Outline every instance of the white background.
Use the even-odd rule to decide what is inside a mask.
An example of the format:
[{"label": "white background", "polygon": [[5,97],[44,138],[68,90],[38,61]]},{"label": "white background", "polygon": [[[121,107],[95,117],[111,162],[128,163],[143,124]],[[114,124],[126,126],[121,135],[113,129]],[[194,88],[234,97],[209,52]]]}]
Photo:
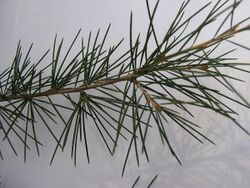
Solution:
[{"label": "white background", "polygon": [[[129,161],[124,177],[121,177],[122,164],[125,156],[125,151],[127,147],[118,149],[115,157],[110,157],[100,141],[92,139],[91,160],[90,165],[83,159],[75,168],[69,157],[69,153],[59,154],[52,166],[48,165],[54,145],[45,142],[46,147],[42,149],[40,158],[31,152],[25,165],[23,161],[22,153],[17,157],[5,149],[4,161],[0,161],[0,172],[2,187],[11,188],[59,188],[77,187],[96,188],[131,187],[135,179],[140,175],[141,177],[136,187],[145,187],[157,173],[158,177],[153,187],[205,187],[209,188],[213,187],[228,188],[233,187],[247,188],[250,184],[250,138],[229,121],[212,114],[206,114],[202,111],[198,111],[196,121],[206,128],[202,131],[211,137],[216,144],[216,147],[206,142],[203,146],[191,138],[176,132],[172,132],[173,143],[184,165],[180,167],[166,149],[157,141],[156,134],[152,134],[152,143],[149,150],[150,156],[150,163],[144,162],[138,167],[133,156]],[[110,22],[112,23],[108,43],[113,44],[125,36],[125,43],[128,42],[130,10],[134,12],[134,33],[144,32],[148,23],[146,9],[144,0],[53,0],[0,0],[0,71],[10,66],[18,40],[22,40],[23,48],[27,49],[29,44],[34,43],[34,48],[31,55],[35,59],[41,56],[48,48],[52,47],[54,37],[57,32],[59,37],[65,37],[66,43],[71,41],[78,30],[82,28],[81,36],[87,36],[89,31],[95,32],[100,28],[104,31]],[[159,35],[168,26],[181,1],[161,0],[155,23],[159,30]],[[250,131],[249,111],[236,105],[235,107],[240,114],[240,122]],[[250,0],[245,0],[236,14],[237,19],[249,16]],[[249,75],[243,77],[247,82],[236,86],[249,101]],[[189,6],[187,14],[191,13],[199,7],[207,3],[207,0],[193,0]],[[250,60],[249,51],[242,50],[235,54],[245,61]],[[246,44],[250,44],[249,36],[241,35],[238,40]],[[208,30],[204,36],[209,36]],[[156,1],[150,1],[153,5]],[[44,132],[44,139],[47,139]]]}]

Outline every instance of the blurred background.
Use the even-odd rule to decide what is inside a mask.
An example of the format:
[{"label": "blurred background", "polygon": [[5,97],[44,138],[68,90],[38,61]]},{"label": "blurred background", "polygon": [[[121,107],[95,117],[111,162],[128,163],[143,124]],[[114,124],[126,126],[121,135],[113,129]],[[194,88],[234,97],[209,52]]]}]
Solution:
[{"label": "blurred background", "polygon": [[[96,139],[95,134],[90,132],[91,152],[91,161],[88,165],[84,155],[76,167],[67,152],[58,154],[53,164],[49,165],[50,159],[55,145],[50,140],[46,131],[41,130],[45,146],[41,150],[41,156],[37,157],[35,153],[30,152],[26,164],[23,161],[22,153],[17,157],[6,147],[1,144],[4,160],[0,162],[0,187],[13,188],[53,188],[57,187],[64,188],[72,187],[100,188],[131,187],[136,178],[140,175],[140,180],[136,187],[145,187],[157,173],[157,179],[152,187],[162,188],[167,187],[179,188],[184,187],[196,188],[200,187],[205,188],[217,187],[224,188],[247,188],[250,184],[250,137],[228,120],[201,110],[196,112],[195,122],[202,125],[205,135],[209,136],[217,145],[206,143],[202,145],[189,136],[177,130],[171,131],[171,140],[183,164],[181,167],[173,158],[166,147],[161,145],[157,136],[157,130],[150,135],[151,144],[149,148],[150,164],[143,160],[138,168],[134,155],[130,157],[124,177],[120,177],[127,145],[121,146],[117,151],[114,157],[110,156],[100,140]],[[124,37],[125,41],[121,49],[126,49],[129,43],[129,26],[130,12],[133,11],[134,21],[134,32],[135,36],[139,33],[145,34],[148,23],[148,18],[145,0],[108,0],[104,1],[98,0],[45,0],[41,1],[33,0],[0,0],[0,72],[9,67],[13,59],[18,41],[20,40],[24,50],[28,48],[30,44],[34,43],[31,55],[31,59],[38,60],[46,50],[52,48],[55,35],[65,40],[65,46],[69,45],[80,28],[82,29],[80,36],[87,37],[89,31],[96,33],[99,28],[104,32],[111,22],[111,29],[106,45],[112,45]],[[173,19],[182,1],[161,0],[155,20],[155,24],[159,36],[163,35]],[[250,16],[250,1],[244,0],[235,13],[235,22]],[[250,75],[238,75],[247,82],[235,85],[245,98],[250,102]],[[236,105],[234,107],[240,115],[238,119],[246,129],[250,130],[250,112],[240,106]],[[204,0],[191,0],[186,12],[187,16],[210,1]],[[233,54],[244,62],[250,62],[250,51],[240,49]],[[238,35],[237,41],[250,47],[250,32]],[[206,30],[201,37],[205,39],[214,33],[217,27]],[[197,19],[197,23],[204,18],[201,14]],[[157,2],[150,0],[151,8]],[[225,45],[226,49],[231,47]]]}]

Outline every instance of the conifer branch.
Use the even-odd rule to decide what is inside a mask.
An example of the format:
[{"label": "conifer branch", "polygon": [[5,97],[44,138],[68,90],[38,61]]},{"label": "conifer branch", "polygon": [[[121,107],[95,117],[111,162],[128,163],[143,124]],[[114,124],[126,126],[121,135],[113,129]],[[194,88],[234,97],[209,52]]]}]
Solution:
[{"label": "conifer branch", "polygon": [[[157,2],[151,13],[148,0],[146,0],[149,22],[144,41],[139,35],[134,39],[133,30],[133,16],[131,12],[129,47],[125,52],[118,51],[123,43],[123,39],[109,49],[105,46],[110,27],[108,27],[102,38],[99,30],[94,37],[91,31],[86,40],[81,39],[81,47],[76,53],[72,52],[72,48],[79,39],[80,31],[76,35],[65,54],[62,54],[63,44],[63,38],[59,43],[56,35],[51,54],[51,61],[43,68],[41,64],[49,54],[49,50],[35,63],[31,62],[30,56],[32,44],[24,56],[19,42],[13,62],[10,67],[0,73],[0,132],[3,139],[3,143],[7,143],[16,155],[17,152],[12,142],[12,133],[24,144],[24,157],[25,161],[27,151],[31,149],[30,142],[34,142],[37,154],[41,154],[39,148],[42,144],[39,138],[39,134],[36,128],[36,124],[44,125],[55,141],[56,145],[51,161],[53,161],[59,149],[63,150],[71,142],[71,155],[76,166],[77,160],[77,147],[82,141],[85,146],[87,161],[90,162],[89,146],[86,120],[91,120],[110,154],[114,155],[116,148],[119,144],[119,139],[122,138],[129,142],[122,173],[123,175],[130,154],[133,147],[136,155],[136,161],[140,165],[140,151],[149,162],[147,135],[154,123],[159,131],[159,138],[167,147],[175,159],[182,164],[169,140],[166,130],[170,120],[200,143],[207,141],[214,144],[212,140],[202,133],[201,127],[192,121],[195,117],[189,107],[208,109],[229,119],[249,135],[248,129],[243,126],[236,120],[235,116],[239,115],[233,108],[219,98],[230,101],[249,109],[250,104],[233,86],[230,82],[232,80],[242,82],[240,78],[229,75],[223,72],[223,68],[249,73],[250,71],[240,67],[250,63],[240,63],[230,56],[233,50],[224,52],[219,55],[215,55],[220,45],[227,42],[235,46],[250,50],[245,46],[233,41],[234,36],[250,29],[249,18],[233,25],[233,15],[240,2],[228,5],[228,1],[219,1],[212,6],[209,12],[202,22],[189,33],[187,29],[194,18],[210,7],[210,2],[185,19],[185,10],[190,1],[184,2],[180,7],[172,23],[166,32],[164,37],[157,36],[157,29],[154,25],[154,17],[160,2]],[[206,26],[215,23],[216,19],[224,16],[223,21],[218,23],[218,28],[213,37],[202,42],[197,42],[199,37]],[[201,83],[202,78],[211,79],[225,87],[228,91],[236,94],[242,100],[238,101],[212,86],[208,86]],[[58,136],[51,127],[51,122],[56,124],[59,120],[63,125],[63,130]],[[59,104],[53,99],[55,95],[67,100],[70,105]],[[221,32],[227,22],[230,22],[230,27]],[[180,112],[189,114],[189,118],[181,117]],[[63,112],[67,112],[68,117],[63,116]],[[0,149],[0,158],[4,157]],[[179,98],[179,93],[185,98]],[[148,47],[154,45],[154,49]],[[71,95],[76,93],[78,97]]]},{"label": "conifer branch", "polygon": [[[47,97],[53,95],[66,94],[83,92],[83,91],[91,89],[96,89],[96,88],[121,82],[126,81],[132,81],[132,82],[136,79],[146,74],[149,74],[156,70],[149,69],[142,67],[128,73],[124,76],[119,77],[119,78],[99,80],[95,82],[88,84],[84,84],[81,86],[74,88],[51,89],[48,90],[43,92],[32,95],[32,94],[28,95],[22,94],[24,95],[18,95],[14,94],[9,96],[0,95],[0,102],[13,100],[16,99],[34,98],[39,97]],[[156,59],[152,64],[157,65],[157,64],[161,64],[165,62],[168,62],[168,60],[177,56],[187,53],[189,53],[195,50],[204,49],[228,39],[241,32],[250,30],[250,25],[248,25],[242,28],[238,29],[237,30],[237,25],[231,28],[223,33],[214,38],[193,46],[182,50],[178,52],[168,55],[167,55],[163,53],[158,56],[160,57]],[[194,65],[186,66],[182,67],[182,71],[183,70],[197,69],[205,71],[209,68],[207,64],[203,65]],[[171,67],[169,69],[170,70],[173,68]],[[168,69],[167,69],[163,69],[167,71]]]}]

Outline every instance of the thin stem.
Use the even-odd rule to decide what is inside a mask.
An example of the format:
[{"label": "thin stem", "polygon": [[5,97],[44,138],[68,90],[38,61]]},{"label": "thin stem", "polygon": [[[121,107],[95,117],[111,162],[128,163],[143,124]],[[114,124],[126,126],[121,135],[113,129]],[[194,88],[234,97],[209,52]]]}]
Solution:
[{"label": "thin stem", "polygon": [[[81,86],[74,88],[69,88],[53,89],[53,88],[46,91],[34,94],[20,94],[16,95],[14,94],[7,96],[0,95],[0,102],[14,100],[14,99],[33,98],[47,96],[63,94],[67,94],[85,91],[85,90],[94,89],[108,85],[114,84],[119,82],[128,81],[132,81],[144,75],[154,71],[154,70],[150,69],[149,70],[147,66],[143,66],[127,73],[127,75],[122,76],[118,78],[101,80],[88,84],[84,84]],[[248,25],[242,28],[238,29],[238,25],[236,25],[231,28],[225,32],[212,39],[206,41],[192,46],[172,54],[168,55],[164,54],[160,54],[159,57],[151,64],[157,65],[161,63],[165,62],[172,58],[192,51],[206,48],[217,43],[225,40],[233,36],[238,33],[248,30],[250,30],[250,25]],[[207,67],[194,67],[202,70],[206,68]],[[190,69],[190,66],[185,68]]]}]

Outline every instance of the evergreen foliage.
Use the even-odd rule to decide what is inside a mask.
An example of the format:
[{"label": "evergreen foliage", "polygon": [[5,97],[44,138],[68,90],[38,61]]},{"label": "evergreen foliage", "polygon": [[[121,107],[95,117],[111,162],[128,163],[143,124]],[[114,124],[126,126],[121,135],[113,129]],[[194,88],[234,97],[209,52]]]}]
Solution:
[{"label": "evergreen foliage", "polygon": [[[227,42],[239,48],[250,49],[234,41],[234,36],[244,31],[250,30],[249,17],[237,23],[234,22],[234,13],[241,2],[218,1],[212,6],[210,2],[189,16],[184,13],[190,1],[183,2],[170,26],[163,37],[158,37],[154,23],[154,18],[159,4],[159,0],[151,11],[148,0],[146,1],[149,23],[144,39],[139,35],[133,36],[133,13],[130,17],[130,32],[129,49],[125,51],[120,50],[123,43],[123,39],[109,48],[106,48],[106,42],[110,28],[109,25],[102,38],[100,30],[94,35],[91,31],[87,37],[80,39],[80,29],[64,55],[63,52],[63,39],[59,40],[56,35],[52,49],[48,51],[36,62],[31,61],[30,56],[32,44],[26,53],[22,50],[21,42],[18,43],[14,59],[10,67],[0,72],[0,134],[2,138],[2,144],[8,144],[16,155],[18,153],[12,140],[15,136],[23,145],[24,160],[26,161],[27,150],[31,150],[32,141],[39,156],[42,144],[37,126],[45,126],[56,143],[52,157],[51,164],[59,150],[63,150],[67,145],[71,145],[71,155],[76,165],[78,144],[82,142],[85,148],[87,161],[90,161],[89,147],[93,146],[88,142],[87,119],[92,122],[110,154],[114,155],[120,139],[126,139],[128,147],[124,162],[122,173],[123,175],[130,153],[134,150],[139,165],[141,152],[149,160],[147,149],[151,145],[147,140],[148,131],[153,128],[157,128],[159,132],[159,138],[167,147],[180,165],[181,161],[177,155],[169,140],[168,131],[168,125],[170,121],[185,131],[192,137],[202,143],[206,141],[213,143],[213,141],[201,132],[201,125],[194,123],[195,117],[189,107],[207,109],[229,119],[247,134],[250,133],[235,119],[238,115],[232,107],[224,103],[222,98],[249,109],[249,104],[230,82],[232,80],[241,82],[241,79],[227,74],[222,70],[226,69],[250,73],[241,66],[250,66],[246,63],[241,63],[235,58],[229,56],[235,49],[219,54],[218,47]],[[214,36],[202,42],[198,42],[199,37],[203,30],[215,22],[218,18],[222,19],[214,31]],[[239,97],[239,101],[214,87],[205,85],[200,81],[205,79],[211,79]],[[190,26],[194,19],[205,11],[209,10],[201,23],[195,26]],[[59,135],[54,129],[53,122],[64,127]],[[81,48],[76,52],[72,50],[75,42],[81,40]],[[68,101],[68,105],[58,103],[54,96],[60,97]],[[51,55],[51,61],[45,65],[44,59]],[[182,117],[181,112],[186,112],[190,117]],[[66,118],[62,112],[66,112],[70,115]],[[0,157],[3,158],[3,154],[0,149]]]}]

